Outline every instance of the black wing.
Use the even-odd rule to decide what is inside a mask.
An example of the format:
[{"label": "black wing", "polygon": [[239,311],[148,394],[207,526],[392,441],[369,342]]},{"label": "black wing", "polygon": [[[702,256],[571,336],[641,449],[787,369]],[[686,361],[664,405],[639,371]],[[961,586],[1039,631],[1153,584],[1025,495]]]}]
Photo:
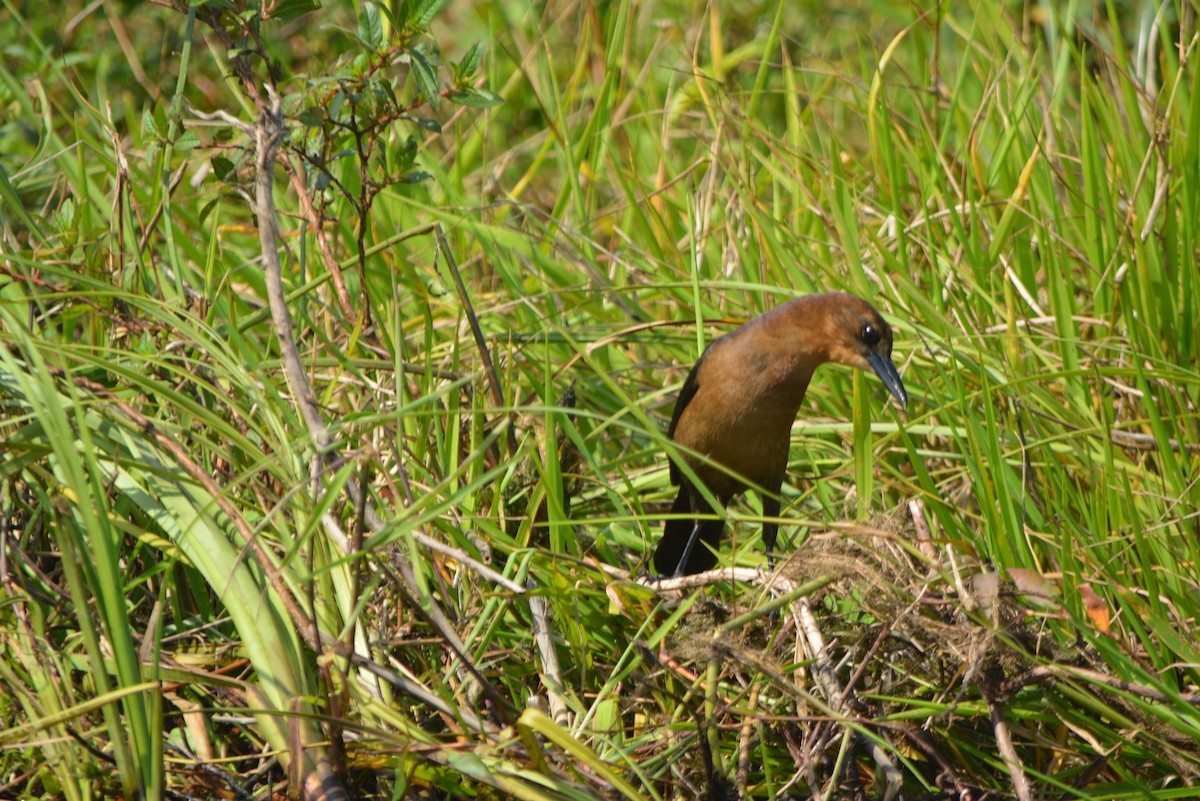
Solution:
[{"label": "black wing", "polygon": [[[708,351],[707,349],[690,371],[677,398],[672,418],[667,433],[669,439],[673,439],[678,422],[684,410],[695,395],[699,388],[697,377]],[[673,459],[670,463],[670,477],[672,484],[677,485],[681,484],[682,474]]]}]

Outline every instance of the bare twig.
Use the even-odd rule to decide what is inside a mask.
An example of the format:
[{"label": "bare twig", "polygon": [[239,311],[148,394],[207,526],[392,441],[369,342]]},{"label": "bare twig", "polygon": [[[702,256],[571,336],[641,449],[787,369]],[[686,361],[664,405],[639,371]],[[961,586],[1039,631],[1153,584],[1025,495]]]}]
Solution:
[{"label": "bare twig", "polygon": [[[1157,450],[1159,446],[1158,440],[1152,435],[1126,431],[1114,428],[1109,431],[1112,442],[1118,446],[1134,450],[1143,450],[1148,451]],[[1200,452],[1200,443],[1182,443],[1174,438],[1167,438],[1166,443],[1168,448],[1173,451]]]},{"label": "bare twig", "polygon": [[525,594],[525,588],[472,557],[462,550],[446,544],[417,530],[412,530],[411,535],[414,540],[430,550],[448,556],[477,573],[482,577],[499,585],[516,594]]},{"label": "bare twig", "polygon": [[[550,615],[549,608],[544,598],[531,593],[528,597],[533,623],[533,633],[541,660],[551,716],[557,725],[570,727],[570,713],[563,694],[564,687],[559,663],[550,624]],[[531,582],[530,589],[535,589]]]},{"label": "bare twig", "polygon": [[194,108],[189,108],[190,114],[201,120],[208,122],[221,122],[242,132],[248,135],[255,135],[255,127],[242,121],[231,114],[221,109],[211,112],[204,112]]},{"label": "bare twig", "polygon": [[1004,682],[1000,687],[1000,696],[1006,696],[1027,685],[1049,679],[1074,679],[1106,687],[1161,702],[1182,701],[1193,706],[1200,706],[1200,692],[1190,691],[1175,691],[1169,695],[1157,689],[1085,668],[1055,664],[1049,664],[1033,668]]},{"label": "bare twig", "polygon": [[997,747],[1003,759],[1012,784],[1013,791],[1019,801],[1033,801],[1028,779],[1025,774],[1021,760],[1014,747],[1008,725],[1004,718],[1000,704],[990,697],[990,693],[985,693],[987,703],[996,739]]},{"label": "bare twig", "polygon": [[327,634],[322,634],[323,644],[364,672],[369,673],[386,682],[404,694],[426,705],[452,720],[459,720],[469,728],[484,734],[493,735],[497,732],[497,727],[481,718],[470,709],[462,707],[453,707],[447,704],[445,700],[412,677],[404,675],[398,671],[380,664],[349,649],[346,644]]},{"label": "bare twig", "polygon": [[937,551],[932,541],[933,537],[925,512],[923,501],[919,498],[911,498],[908,503],[910,514],[916,529],[918,545],[924,555],[936,564],[937,558]]},{"label": "bare twig", "polygon": [[[326,464],[337,459],[333,438],[323,419],[296,346],[282,280],[282,270],[276,245],[278,226],[273,197],[273,173],[278,146],[285,132],[281,100],[269,85],[270,105],[264,108],[255,129],[256,145],[255,213],[259,221],[260,240],[270,310],[281,352],[287,382],[321,462]],[[404,584],[403,591],[410,608],[434,629],[454,654],[460,668],[491,700],[499,714],[507,718],[513,714],[511,706],[490,683],[486,681],[466,655],[465,645],[443,611],[432,598],[425,598],[425,603],[419,603],[411,596],[419,585],[411,563],[397,555],[396,560]],[[364,489],[353,476],[345,484],[347,494],[356,508],[362,508],[368,529],[379,532],[386,524],[372,503],[367,502]],[[315,651],[319,648],[313,624],[308,621],[305,640]],[[295,603],[290,592],[280,593]]]},{"label": "bare twig", "polygon": [[[821,632],[807,600],[802,598],[793,605],[797,619],[798,634],[803,640],[809,657],[812,661],[812,670],[831,708],[845,718],[849,719],[851,715],[846,702],[846,696],[839,684]],[[883,796],[884,801],[891,801],[897,797],[902,785],[902,776],[895,763],[878,742],[870,739],[869,747],[872,757],[883,774],[887,786]],[[854,736],[851,730],[848,735]]]},{"label": "bare twig", "polygon": [[[680,591],[721,582],[739,582],[755,585],[769,585],[777,592],[785,594],[795,589],[795,584],[789,578],[751,568],[728,567],[672,578],[658,578],[644,575],[638,579],[639,583],[660,593]],[[615,571],[611,571],[615,575],[620,575]]]},{"label": "bare twig", "polygon": [[255,210],[257,217],[268,299],[277,340],[280,346],[286,380],[318,453],[324,456],[332,444],[332,438],[322,418],[296,346],[282,279],[282,272],[276,241],[278,235],[276,214],[273,199],[274,168],[278,146],[285,132],[281,111],[282,101],[269,85],[270,105],[261,112],[258,124],[255,128],[256,146]]},{"label": "bare twig", "polygon": [[325,266],[329,271],[338,303],[346,320],[353,321],[356,317],[345,283],[342,271],[323,228],[321,216],[314,204],[303,178],[303,171],[292,158],[286,161],[292,185],[296,192],[303,213],[307,219]]}]

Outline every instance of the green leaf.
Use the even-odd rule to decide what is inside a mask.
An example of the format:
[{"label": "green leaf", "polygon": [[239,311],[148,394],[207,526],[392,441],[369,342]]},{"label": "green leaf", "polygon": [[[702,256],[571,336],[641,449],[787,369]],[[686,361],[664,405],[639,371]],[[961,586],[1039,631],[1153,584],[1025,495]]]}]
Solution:
[{"label": "green leaf", "polygon": [[194,149],[202,144],[199,135],[192,131],[184,131],[176,140],[174,144],[175,148],[182,151]]},{"label": "green leaf", "polygon": [[362,6],[358,22],[358,36],[368,47],[377,52],[383,48],[384,40],[383,21],[378,7],[368,0]]},{"label": "green leaf", "polygon": [[473,76],[479,65],[482,57],[482,42],[477,42],[471,46],[456,67],[455,71],[458,78],[465,80]]},{"label": "green leaf", "polygon": [[216,207],[220,200],[219,196],[208,202],[201,210],[199,217],[199,222],[202,227],[207,218]]},{"label": "green leaf", "polygon": [[415,26],[422,29],[427,28],[429,24],[445,4],[445,0],[420,0],[416,4],[411,17],[411,23]]},{"label": "green leaf", "polygon": [[142,121],[143,129],[145,136],[151,139],[158,140],[162,138],[151,108],[148,107],[143,110]]},{"label": "green leaf", "polygon": [[447,95],[450,100],[464,106],[479,107],[492,107],[503,104],[504,100],[497,94],[487,90],[469,87],[464,89],[454,90]]},{"label": "green leaf", "polygon": [[418,183],[430,180],[434,177],[428,172],[420,170],[416,170],[404,174],[399,180],[400,183]]},{"label": "green leaf", "polygon": [[319,0],[281,0],[275,6],[271,16],[275,19],[284,22],[289,22],[320,8]]},{"label": "green leaf", "polygon": [[310,106],[302,110],[297,116],[298,120],[307,127],[320,127],[324,121],[324,111],[318,107]]},{"label": "green leaf", "polygon": [[413,136],[409,136],[397,150],[393,159],[393,163],[395,167],[396,171],[405,171],[415,162],[418,146],[417,139]]},{"label": "green leaf", "polygon": [[419,91],[431,106],[436,109],[440,100],[438,84],[435,70],[424,53],[417,49],[408,50],[411,60],[411,64]]},{"label": "green leaf", "polygon": [[445,756],[450,767],[462,775],[468,776],[482,782],[495,782],[492,774],[485,762],[472,752],[466,751],[456,751],[452,749],[447,749],[442,752]]},{"label": "green leaf", "polygon": [[407,23],[411,8],[408,0],[398,0],[397,2],[388,4],[385,11],[395,31],[401,31]]},{"label": "green leaf", "polygon": [[394,109],[401,106],[395,94],[395,89],[391,80],[381,81],[382,90],[386,96],[386,102],[390,104]]},{"label": "green leaf", "polygon": [[53,214],[53,221],[57,230],[61,233],[67,233],[74,223],[77,209],[73,198],[66,197],[59,209]]},{"label": "green leaf", "polygon": [[214,156],[210,161],[212,167],[219,180],[226,183],[234,170],[234,163],[229,159],[223,156]]}]

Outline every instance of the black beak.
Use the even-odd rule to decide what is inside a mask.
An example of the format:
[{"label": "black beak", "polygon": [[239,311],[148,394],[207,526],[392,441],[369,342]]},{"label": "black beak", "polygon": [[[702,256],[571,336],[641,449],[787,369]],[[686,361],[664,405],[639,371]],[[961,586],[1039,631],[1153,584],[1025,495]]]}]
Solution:
[{"label": "black beak", "polygon": [[870,365],[886,387],[897,400],[903,410],[907,408],[907,393],[896,368],[890,357],[881,355],[874,351],[869,351],[866,357]]}]

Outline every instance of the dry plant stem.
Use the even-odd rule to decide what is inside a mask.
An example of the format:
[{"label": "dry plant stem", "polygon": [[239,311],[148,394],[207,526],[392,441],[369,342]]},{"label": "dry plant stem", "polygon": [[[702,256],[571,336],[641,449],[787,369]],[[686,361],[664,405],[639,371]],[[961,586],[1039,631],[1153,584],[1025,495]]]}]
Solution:
[{"label": "dry plant stem", "polygon": [[[280,346],[286,380],[315,446],[317,460],[322,462],[329,453],[332,438],[322,419],[298,353],[287,308],[276,240],[279,234],[273,199],[274,166],[278,145],[285,133],[281,112],[281,99],[268,84],[269,104],[261,106],[255,132],[256,156],[255,203],[268,299],[277,340]],[[305,798],[319,798],[325,795],[325,779],[328,774],[328,760],[322,748],[316,752],[316,770],[296,765],[291,787],[303,787]],[[320,651],[320,641],[314,619],[304,619],[306,644],[315,651]],[[297,754],[308,754],[308,743],[300,742],[297,728],[292,750]],[[296,603],[289,592],[289,603]],[[314,474],[320,471],[314,466]]]},{"label": "dry plant stem", "polygon": [[[561,671],[550,626],[550,608],[543,597],[530,593],[529,601],[533,623],[533,632],[541,659],[544,679],[552,719],[560,726],[567,728],[571,726],[569,709],[563,695],[563,685]],[[531,585],[530,589],[536,588]]]},{"label": "dry plant stem", "polygon": [[685,590],[721,582],[738,582],[756,585],[770,586],[777,592],[784,594],[792,591],[796,586],[789,579],[752,568],[725,567],[685,576],[666,578],[643,576],[638,579],[638,583],[661,593]]},{"label": "dry plant stem", "polygon": [[477,573],[482,577],[516,594],[525,594],[525,588],[484,564],[476,560],[464,551],[441,542],[421,532],[414,530],[412,534],[413,539],[430,550],[448,556]]},{"label": "dry plant stem", "polygon": [[937,559],[937,551],[932,541],[933,537],[925,512],[923,501],[919,498],[913,498],[908,501],[908,508],[916,530],[918,544],[921,552],[936,565]]},{"label": "dry plant stem", "polygon": [[[469,726],[483,732],[491,730],[472,713],[446,706],[442,700],[413,679],[406,678],[388,668],[380,666],[357,652],[346,642],[335,642],[329,635],[321,634],[324,644],[359,667],[398,687],[404,693],[431,706],[451,718],[457,717]],[[397,577],[386,564],[372,561],[369,569],[383,574],[389,582],[400,590],[403,600],[423,620],[436,629],[436,625],[405,589],[407,579]],[[464,667],[458,671],[465,681],[474,682],[474,689],[482,692],[486,689],[499,708],[504,704],[477,674],[475,666],[464,658],[462,650],[449,643],[451,651]],[[328,512],[322,519],[331,538],[336,544],[349,552],[350,539]],[[437,551],[446,553],[454,558],[461,552],[417,532],[413,532],[414,539]],[[505,588],[522,594],[524,589],[480,564],[480,573],[486,578],[496,577]],[[461,557],[472,564],[466,554]]]},{"label": "dry plant stem", "polygon": [[404,694],[427,705],[452,720],[459,720],[467,727],[482,734],[493,735],[497,733],[497,727],[479,717],[471,709],[449,706],[441,697],[418,682],[401,674],[392,668],[382,665],[348,649],[343,642],[335,639],[331,636],[322,634],[322,642],[339,656],[348,659],[358,668],[390,684]]},{"label": "dry plant stem", "polygon": [[[1114,428],[1110,430],[1110,437],[1113,444],[1133,450],[1151,451],[1158,450],[1159,444],[1153,435],[1125,431]],[[1181,443],[1176,439],[1169,437],[1166,441],[1168,447],[1173,451],[1180,451],[1195,452],[1200,451],[1200,443]]]},{"label": "dry plant stem", "polygon": [[812,660],[812,669],[819,685],[834,712],[840,714],[846,713],[843,693],[839,685],[830,660],[824,639],[809,605],[806,600],[799,600],[794,607],[797,620],[798,631],[803,638],[808,657]]},{"label": "dry plant stem", "polygon": [[[268,86],[270,105],[264,104],[255,130],[256,148],[255,213],[259,223],[259,232],[269,304],[288,384],[319,457],[324,463],[333,457],[333,439],[323,420],[296,347],[282,280],[282,271],[276,242],[278,227],[273,198],[273,175],[278,146],[285,132],[281,111],[281,98]],[[428,608],[412,601],[411,593],[418,586],[412,566],[404,558],[396,557],[412,608],[429,622],[455,654],[471,682],[478,682],[500,711],[507,706],[493,686],[484,681],[467,658],[465,646],[445,614],[432,598],[427,598]],[[352,476],[346,483],[346,491],[355,506],[363,509],[368,528],[379,532],[385,524],[372,503],[366,502],[364,490]],[[315,651],[319,645],[314,626],[296,610],[297,620],[304,620],[306,641]],[[288,592],[289,603],[294,607],[295,601]]]},{"label": "dry plant stem", "polygon": [[751,755],[751,743],[755,727],[760,724],[758,717],[758,710],[761,687],[757,683],[751,686],[751,692],[747,708],[747,713],[744,718],[739,738],[737,753],[737,768],[736,775],[737,787],[748,787]]},{"label": "dry plant stem", "polygon": [[1084,668],[1053,664],[1036,667],[1002,683],[1000,687],[1001,696],[1007,696],[1027,685],[1048,679],[1074,679],[1097,684],[1137,695],[1160,702],[1167,702],[1177,699],[1194,706],[1200,706],[1200,692],[1176,692],[1169,696],[1161,691],[1092,670]]},{"label": "dry plant stem", "polygon": [[256,142],[256,183],[255,202],[268,299],[277,339],[280,346],[286,380],[318,453],[324,458],[333,440],[324,422],[308,381],[295,343],[291,321],[288,313],[276,240],[278,236],[277,221],[273,199],[274,167],[278,145],[285,132],[281,114],[281,99],[272,92],[270,106],[262,110],[255,132]]},{"label": "dry plant stem", "polygon": [[[850,717],[845,700],[845,695],[840,688],[826,648],[824,639],[809,605],[805,599],[800,599],[794,605],[797,619],[799,635],[804,639],[806,650],[813,661],[812,668],[819,684],[834,712],[845,718]],[[898,768],[879,743],[869,740],[869,746],[872,757],[883,774],[887,785],[883,797],[884,801],[891,801],[897,797],[902,785],[902,776]]]},{"label": "dry plant stem", "polygon": [[[638,583],[662,594],[680,592],[684,590],[719,582],[736,581],[769,587],[775,595],[784,596],[802,589],[793,581],[783,576],[753,569],[728,567],[675,578],[661,579],[645,576],[639,578]],[[848,717],[843,701],[844,695],[837,682],[827,656],[823,638],[806,602],[800,600],[793,604],[794,610],[799,605],[807,614],[798,616],[802,624],[806,616],[810,626],[807,632],[802,629],[797,639],[798,651],[803,643],[807,645],[810,654],[820,655],[818,661],[825,669],[820,678],[822,691],[831,702],[826,705],[800,687],[789,685],[780,677],[774,678],[778,685],[787,689],[801,702],[815,705],[822,714],[834,719]],[[901,786],[901,773],[880,746],[872,742],[872,754],[887,779],[888,790],[884,797],[888,801],[895,797]],[[810,786],[820,785],[812,767],[820,760],[797,757],[797,764],[806,763]],[[628,580],[628,574],[618,569],[600,565],[610,575],[619,580]],[[682,674],[687,673],[664,656],[660,660]],[[799,773],[789,780],[788,786],[802,778]],[[814,747],[814,754],[823,751],[824,745]],[[758,665],[759,669],[770,674],[765,665]],[[804,638],[806,633],[811,635],[809,639]],[[798,652],[797,659],[804,657]]]},{"label": "dry plant stem", "polygon": [[339,305],[346,321],[354,321],[357,317],[348,294],[341,268],[336,259],[322,225],[322,220],[302,179],[303,172],[292,158],[288,158],[286,163],[292,185],[300,202],[302,212],[307,218],[327,270],[329,271]]},{"label": "dry plant stem", "polygon": [[1032,796],[1027,777],[1025,776],[1022,763],[1014,747],[1008,725],[1004,718],[999,704],[988,694],[986,699],[996,739],[997,747],[1003,759],[1009,774],[1014,793],[1019,801],[1032,801]]}]

